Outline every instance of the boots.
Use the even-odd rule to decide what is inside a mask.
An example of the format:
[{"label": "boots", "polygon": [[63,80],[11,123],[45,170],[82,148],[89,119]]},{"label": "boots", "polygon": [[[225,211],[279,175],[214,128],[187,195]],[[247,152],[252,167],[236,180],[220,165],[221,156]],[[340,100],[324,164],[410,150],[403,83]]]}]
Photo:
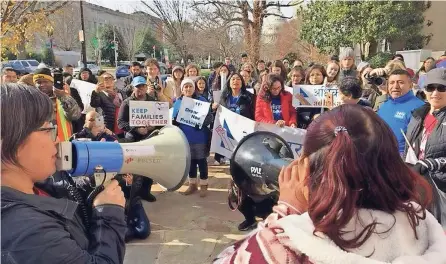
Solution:
[{"label": "boots", "polygon": [[140,191],[140,197],[144,200],[148,201],[149,202],[154,202],[156,201],[156,197],[152,194],[151,193],[151,189],[153,184],[153,180],[150,178],[143,177],[139,176],[142,178],[142,185]]},{"label": "boots", "polygon": [[207,180],[204,180],[200,179],[200,197],[206,197],[207,195],[208,184]]},{"label": "boots", "polygon": [[187,189],[183,194],[186,195],[190,195],[194,193],[198,190],[197,183],[197,179],[195,178],[189,178],[189,185]]}]

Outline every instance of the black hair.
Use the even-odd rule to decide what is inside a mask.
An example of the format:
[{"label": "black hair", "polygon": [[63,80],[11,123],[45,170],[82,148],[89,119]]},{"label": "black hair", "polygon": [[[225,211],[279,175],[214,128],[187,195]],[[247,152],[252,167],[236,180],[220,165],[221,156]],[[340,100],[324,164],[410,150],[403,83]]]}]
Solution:
[{"label": "black hair", "polygon": [[223,63],[221,62],[215,62],[212,67],[214,70],[215,70],[221,67],[222,64],[223,66]]},{"label": "black hair", "polygon": [[396,54],[392,56],[392,60],[393,60],[398,57],[399,58],[401,58],[404,63],[404,59],[403,55],[399,54]]},{"label": "black hair", "polygon": [[17,74],[17,71],[15,70],[11,67],[5,67],[4,69],[3,67],[2,73],[5,74],[6,74],[7,71],[14,72]]},{"label": "black hair", "polygon": [[343,78],[340,84],[339,89],[342,94],[346,96],[352,97],[352,99],[358,99],[361,97],[362,93],[361,82],[357,78],[349,76]]},{"label": "black hair", "polygon": [[137,66],[141,68],[142,68],[142,66],[139,62],[135,61],[131,63],[131,66],[135,67],[133,66]]},{"label": "black hair", "polygon": [[1,160],[2,164],[10,164],[20,166],[17,155],[18,150],[32,132],[43,126],[45,122],[51,121],[54,109],[53,104],[48,96],[36,88],[24,84],[14,83],[1,84],[1,142]]},{"label": "black hair", "polygon": [[265,61],[263,60],[259,60],[257,63],[257,64],[260,63],[265,63]]},{"label": "black hair", "polygon": [[71,67],[73,68],[73,65],[69,64],[66,64],[65,66],[66,68]]}]

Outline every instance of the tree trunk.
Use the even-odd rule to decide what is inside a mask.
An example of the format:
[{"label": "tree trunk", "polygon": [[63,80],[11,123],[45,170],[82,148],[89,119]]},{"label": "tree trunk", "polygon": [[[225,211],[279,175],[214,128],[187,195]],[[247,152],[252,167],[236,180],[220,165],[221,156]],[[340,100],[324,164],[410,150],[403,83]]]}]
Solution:
[{"label": "tree trunk", "polygon": [[26,59],[27,57],[26,49],[26,45],[25,32],[23,32],[23,31],[19,33],[20,42],[19,43],[17,46],[17,59],[20,60]]},{"label": "tree trunk", "polygon": [[254,0],[253,7],[253,21],[251,26],[252,30],[251,35],[251,51],[250,55],[251,61],[252,63],[256,63],[259,59],[260,53],[261,32],[263,21],[262,12],[263,14],[264,8],[259,0]]},{"label": "tree trunk", "polygon": [[251,37],[252,34],[251,29],[251,24],[249,19],[248,4],[247,2],[243,2],[241,7],[242,11],[242,21],[244,32],[244,48],[247,53],[251,56],[251,46],[252,42]]}]

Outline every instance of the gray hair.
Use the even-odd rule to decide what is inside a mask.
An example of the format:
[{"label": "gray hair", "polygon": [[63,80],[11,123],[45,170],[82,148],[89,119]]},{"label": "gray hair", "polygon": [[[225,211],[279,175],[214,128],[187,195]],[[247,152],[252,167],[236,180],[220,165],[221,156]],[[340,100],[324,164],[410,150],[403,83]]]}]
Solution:
[{"label": "gray hair", "polygon": [[1,84],[1,163],[5,164],[9,163],[20,167],[17,157],[17,153],[19,148],[25,141],[32,132],[44,125],[44,123],[51,120],[54,111],[53,104],[48,96],[33,87],[22,84],[13,83]]}]

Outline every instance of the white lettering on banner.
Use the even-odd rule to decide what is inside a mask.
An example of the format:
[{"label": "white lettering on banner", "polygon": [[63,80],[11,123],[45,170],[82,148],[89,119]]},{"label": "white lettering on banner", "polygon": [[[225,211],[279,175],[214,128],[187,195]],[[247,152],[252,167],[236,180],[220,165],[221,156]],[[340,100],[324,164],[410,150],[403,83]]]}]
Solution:
[{"label": "white lettering on banner", "polygon": [[91,99],[91,95],[94,90],[96,86],[96,85],[91,83],[75,79],[73,79],[70,85],[70,88],[73,88],[77,90],[84,105],[84,108],[82,112],[84,114],[88,113],[90,111],[94,111],[94,108],[90,106]]},{"label": "white lettering on banner", "polygon": [[129,114],[130,126],[140,127],[141,126],[164,126],[168,124],[169,120],[169,104],[166,102],[161,102],[139,101],[131,100],[129,103]]},{"label": "white lettering on banner", "polygon": [[214,126],[211,143],[211,152],[215,152],[227,157],[231,157],[233,151],[241,139],[245,136],[256,131],[268,131],[276,134],[282,137],[288,144],[292,150],[295,158],[299,157],[301,152],[306,132],[306,130],[288,127],[281,128],[277,125],[264,123],[259,123],[237,114],[219,105],[214,123]]},{"label": "white lettering on banner", "polygon": [[293,101],[292,103],[294,107],[334,107],[338,106],[342,104],[340,97],[339,91],[337,86],[331,86],[327,87],[323,85],[299,85],[293,87]]},{"label": "white lettering on banner", "polygon": [[210,103],[197,100],[193,99],[189,97],[183,97],[176,121],[180,123],[194,127],[198,125],[200,129],[201,129],[207,115],[208,115],[210,108]]}]

